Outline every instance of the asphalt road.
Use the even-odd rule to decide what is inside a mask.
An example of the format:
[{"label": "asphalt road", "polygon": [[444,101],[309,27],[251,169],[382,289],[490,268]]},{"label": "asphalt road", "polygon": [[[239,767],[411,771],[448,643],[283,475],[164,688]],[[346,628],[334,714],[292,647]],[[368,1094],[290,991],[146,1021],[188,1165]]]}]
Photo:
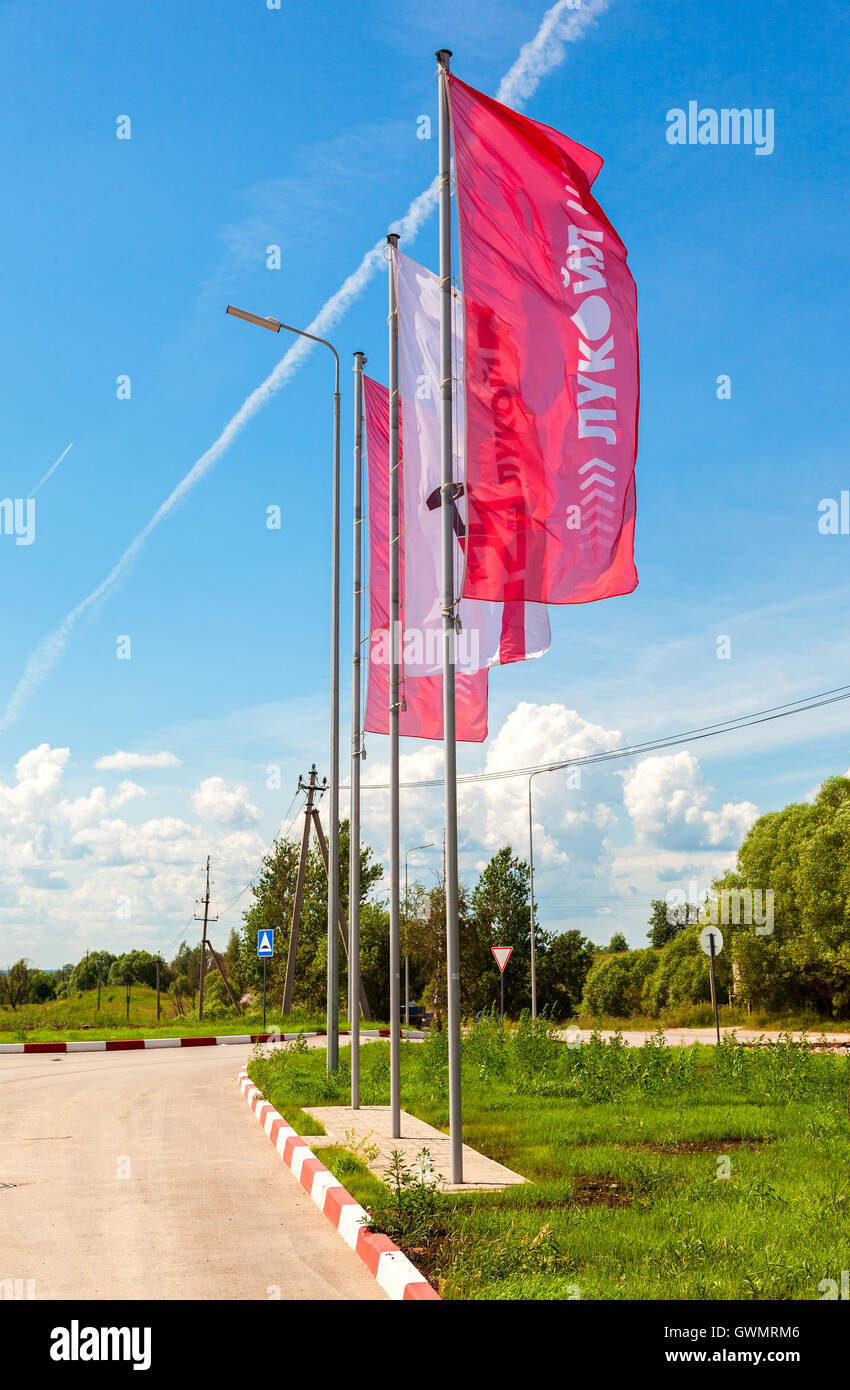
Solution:
[{"label": "asphalt road", "polygon": [[382,1291],[274,1152],[234,1081],[251,1050],[248,1045],[223,1047],[0,1057],[0,1279],[34,1280],[38,1299],[223,1299],[342,1300],[384,1299]]}]

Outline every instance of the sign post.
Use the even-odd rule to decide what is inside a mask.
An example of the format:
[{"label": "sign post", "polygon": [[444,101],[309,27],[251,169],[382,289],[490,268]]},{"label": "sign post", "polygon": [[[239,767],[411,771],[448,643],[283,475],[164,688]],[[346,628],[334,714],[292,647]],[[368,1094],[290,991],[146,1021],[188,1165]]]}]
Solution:
[{"label": "sign post", "polygon": [[500,993],[501,997],[500,1020],[503,1025],[504,1022],[505,1007],[504,992],[504,973],[506,965],[513,949],[513,946],[493,946],[491,950],[500,971]]},{"label": "sign post", "polygon": [[700,944],[702,951],[710,957],[710,979],[711,997],[715,1020],[717,1044],[721,1043],[715,972],[715,957],[723,950],[723,936],[717,927],[706,926],[700,934]]},{"label": "sign post", "polygon": [[266,1028],[266,997],[267,975],[267,960],[273,956],[274,944],[274,929],[262,929],[258,935],[258,944],[257,949],[258,957],[263,960],[263,1016],[262,1027],[264,1033]]}]

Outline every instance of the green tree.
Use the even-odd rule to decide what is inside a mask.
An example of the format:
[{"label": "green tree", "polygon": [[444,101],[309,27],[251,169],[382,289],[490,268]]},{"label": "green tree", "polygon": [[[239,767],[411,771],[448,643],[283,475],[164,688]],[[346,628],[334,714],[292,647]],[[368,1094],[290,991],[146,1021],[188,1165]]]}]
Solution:
[{"label": "green tree", "polygon": [[[658,967],[648,978],[643,993],[643,1006],[647,1013],[657,1016],[667,1009],[685,1005],[704,1003],[710,1000],[710,964],[699,944],[700,926],[692,925],[677,933],[663,949],[658,960]],[[729,990],[731,983],[731,969],[728,952],[716,958],[716,974],[719,990]]]},{"label": "green tree", "polygon": [[[493,1001],[500,996],[500,974],[491,953],[491,947],[502,945],[514,947],[505,972],[505,1007],[508,1015],[515,1016],[531,1005],[531,945],[528,864],[514,855],[511,846],[505,845],[497,852],[483,870],[472,892],[471,905],[476,927],[470,953],[481,973],[481,985]],[[545,949],[546,937],[541,933],[541,947]]]},{"label": "green tree", "polygon": [[92,951],[75,965],[71,973],[69,984],[69,994],[76,994],[88,990],[97,988],[98,978],[98,963],[100,960],[100,968],[101,980],[105,983],[108,979],[109,969],[117,957],[109,952],[101,951]]},{"label": "green tree", "polygon": [[571,1017],[576,1014],[580,1005],[586,978],[593,964],[594,947],[577,929],[555,934],[547,941],[540,942],[543,949],[537,951],[537,978],[538,1010],[548,1008],[555,1018]]},{"label": "green tree", "polygon": [[679,933],[685,929],[689,922],[696,921],[699,909],[696,905],[686,904],[679,906],[671,906],[667,901],[657,899],[652,901],[648,935],[652,948],[662,948]]},{"label": "green tree", "polygon": [[[109,969],[108,984],[139,984],[154,989],[156,984],[156,957],[144,950],[133,950],[114,959]],[[94,978],[96,984],[96,971]]]},{"label": "green tree", "polygon": [[33,971],[28,961],[22,958],[10,967],[8,971],[0,975],[0,1002],[15,1011],[18,1006],[29,1002],[30,994],[30,987]]},{"label": "green tree", "polygon": [[242,973],[241,952],[241,944],[239,932],[234,927],[231,931],[225,950],[220,958],[229,983],[237,999],[241,997],[244,990],[244,982]]},{"label": "green tree", "polygon": [[[265,859],[258,879],[252,888],[254,902],[245,914],[240,946],[239,965],[244,985],[258,993],[262,987],[262,963],[256,956],[259,931],[269,928],[277,929],[275,955],[268,963],[268,995],[282,1001],[300,847],[287,839],[276,842]],[[328,883],[319,845],[313,842],[308,856],[294,979],[293,1006],[309,1009],[324,1008],[326,997]],[[341,823],[339,837],[340,895],[343,912],[348,915],[349,854],[349,825],[347,820]],[[367,846],[361,846],[361,908],[383,872]],[[347,986],[347,961],[340,941],[340,1001],[345,1001]]]},{"label": "green tree", "polygon": [[[441,1030],[447,1004],[446,969],[445,895],[442,883],[426,890],[418,882],[410,885],[408,911],[405,935],[413,973],[411,998],[423,1000],[434,1012],[436,1028]],[[490,950],[483,941],[481,924],[472,910],[468,887],[459,884],[458,907],[460,969],[460,1009],[463,1016],[475,1013],[489,997],[485,975],[493,959],[486,960]]]},{"label": "green tree", "polygon": [[184,992],[190,992],[193,997],[198,988],[200,975],[200,960],[201,946],[199,942],[190,947],[184,939],[180,944],[177,952],[169,964],[169,972],[173,980],[180,978],[185,980]]},{"label": "green tree", "polygon": [[[811,804],[794,803],[757,819],[738,851],[736,869],[713,883],[713,911],[718,914],[734,967],[735,997],[767,1010],[804,1009],[822,1017],[846,1017],[850,1012],[850,778],[834,777],[826,780]],[[757,916],[767,917],[765,893],[773,893],[773,921],[756,922]],[[745,910],[735,912],[739,920],[726,920],[741,903],[742,894]]]},{"label": "green tree", "polygon": [[39,1003],[55,998],[56,994],[56,984],[54,976],[51,972],[36,970],[30,975],[28,990],[30,1002]]},{"label": "green tree", "polygon": [[651,948],[613,955],[593,966],[586,979],[582,1002],[582,1011],[591,1015],[627,1018],[640,1012],[643,992],[647,979],[658,966],[659,958]]},{"label": "green tree", "polygon": [[[389,982],[389,912],[385,906],[368,900],[361,905],[360,918],[360,966],[362,982],[375,1019],[390,1019]],[[404,984],[402,956],[402,1004]]]},{"label": "green tree", "polygon": [[622,932],[617,932],[612,934],[610,941],[607,948],[607,952],[612,953],[619,953],[627,951],[629,949],[627,940],[625,936]]}]

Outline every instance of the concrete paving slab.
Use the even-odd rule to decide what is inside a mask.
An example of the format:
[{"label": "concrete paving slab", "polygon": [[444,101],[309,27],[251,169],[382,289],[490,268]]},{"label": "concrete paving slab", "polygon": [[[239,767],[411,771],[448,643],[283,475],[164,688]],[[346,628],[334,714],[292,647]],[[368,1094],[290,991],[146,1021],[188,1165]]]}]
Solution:
[{"label": "concrete paving slab", "polygon": [[425,1147],[429,1150],[433,1174],[441,1176],[440,1189],[446,1191],[500,1190],[509,1186],[524,1183],[527,1179],[465,1144],[462,1149],[464,1180],[463,1185],[453,1185],[444,1177],[450,1173],[450,1142],[448,1134],[401,1110],[401,1138],[391,1138],[390,1106],[365,1106],[356,1110],[345,1106],[304,1107],[306,1112],[321,1122],[326,1131],[325,1143],[346,1143],[346,1133],[353,1131],[356,1141],[366,1140],[379,1148],[378,1157],[368,1166],[380,1176],[390,1167],[393,1149],[398,1149],[411,1164]]}]

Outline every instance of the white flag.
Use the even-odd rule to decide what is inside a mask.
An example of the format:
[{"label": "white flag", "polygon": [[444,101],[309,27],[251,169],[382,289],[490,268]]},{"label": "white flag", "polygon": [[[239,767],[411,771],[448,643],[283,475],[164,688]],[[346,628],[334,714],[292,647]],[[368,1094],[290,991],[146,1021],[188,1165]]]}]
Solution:
[{"label": "white flag", "polygon": [[[403,464],[402,528],[403,671],[411,675],[433,674],[442,670],[441,481],[440,434],[440,291],[438,277],[396,250],[394,254],[399,313],[399,377]],[[520,601],[492,602],[464,599],[456,606],[461,626],[456,639],[456,666],[459,671],[470,671],[540,656],[550,648],[550,629],[546,605]],[[466,535],[463,391],[455,389],[454,472],[455,592],[462,592]],[[453,348],[455,378],[458,382],[463,360],[462,305],[455,290]]]}]

